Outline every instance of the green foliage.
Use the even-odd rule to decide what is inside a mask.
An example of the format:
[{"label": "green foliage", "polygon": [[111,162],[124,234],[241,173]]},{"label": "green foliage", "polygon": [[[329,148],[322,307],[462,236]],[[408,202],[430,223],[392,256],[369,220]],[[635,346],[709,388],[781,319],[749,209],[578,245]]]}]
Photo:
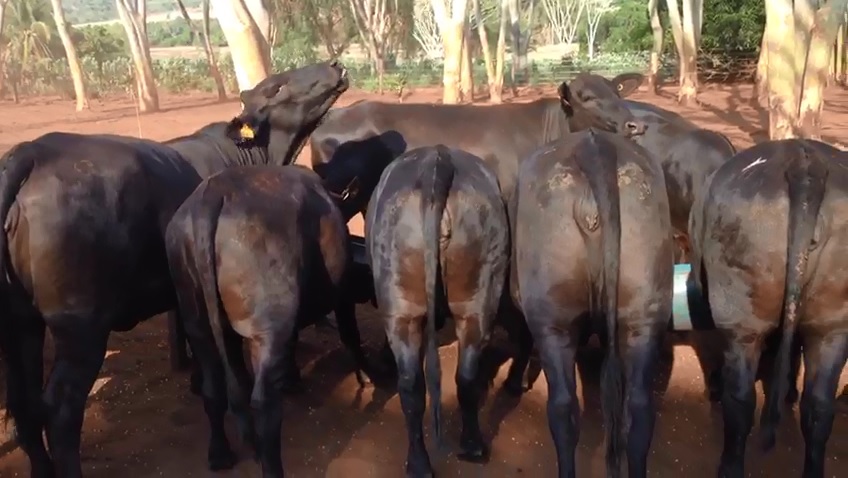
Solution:
[{"label": "green foliage", "polygon": [[[63,5],[67,20],[72,24],[76,24],[105,21],[119,19],[115,0],[64,0]],[[149,15],[168,12],[178,9],[175,0],[147,0],[147,10]],[[199,7],[202,0],[183,0],[186,8],[191,9]]]}]

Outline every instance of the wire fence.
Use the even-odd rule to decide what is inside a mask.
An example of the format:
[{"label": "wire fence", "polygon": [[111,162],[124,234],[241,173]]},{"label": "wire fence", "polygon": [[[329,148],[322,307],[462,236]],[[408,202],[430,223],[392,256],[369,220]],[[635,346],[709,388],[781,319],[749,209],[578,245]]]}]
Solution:
[{"label": "wire fence", "polygon": [[[550,61],[530,61],[516,72],[514,82],[509,61],[505,66],[505,86],[512,87],[554,85],[572,78],[580,72],[587,71],[610,77],[627,72],[649,72],[649,52],[621,54],[599,54],[595,58],[573,57]],[[7,71],[7,88],[19,96],[58,95],[69,98],[73,97],[73,88],[67,62],[46,59],[35,62],[24,72]],[[173,93],[181,93],[191,91],[214,91],[215,87],[205,57],[184,57],[154,59],[154,71],[159,89]],[[105,61],[83,56],[83,69],[89,94],[94,97],[131,93],[135,84],[131,58],[121,57]],[[751,81],[756,72],[757,53],[719,53],[701,52],[697,68],[702,82],[736,82]],[[442,86],[442,64],[436,61],[420,60],[407,60],[388,63],[382,79],[383,91],[400,92],[413,88]],[[374,92],[379,86],[379,80],[370,63],[346,61],[353,88]],[[279,71],[314,62],[316,58],[293,56],[282,50],[274,50],[273,55],[273,69]],[[227,53],[219,58],[220,68],[229,92],[237,92],[237,86],[231,59]],[[666,81],[676,81],[678,68],[676,58],[665,58],[659,74]],[[475,61],[471,70],[476,85],[482,86],[487,83],[486,67],[482,61]]]}]

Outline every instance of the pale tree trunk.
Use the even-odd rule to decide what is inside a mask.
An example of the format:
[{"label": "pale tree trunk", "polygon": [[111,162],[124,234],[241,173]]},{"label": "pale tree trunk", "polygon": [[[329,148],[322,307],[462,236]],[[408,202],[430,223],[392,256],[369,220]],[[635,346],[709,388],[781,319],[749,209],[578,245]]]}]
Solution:
[{"label": "pale tree trunk", "polygon": [[136,3],[131,0],[116,0],[119,15],[127,36],[132,56],[137,87],[137,95],[140,112],[151,112],[159,110],[159,101],[149,48],[149,43],[146,34],[146,19],[143,15],[145,11],[143,4],[145,0],[140,0]]},{"label": "pale tree trunk", "polygon": [[181,13],[194,35],[201,39],[209,68],[216,85],[217,94],[219,100],[226,100],[226,90],[224,82],[219,69],[209,35],[209,25],[210,21],[209,8],[209,0],[202,0],[203,22],[203,27],[198,31],[193,22],[184,4],[183,0],[175,0]]},{"label": "pale tree trunk", "polygon": [[767,71],[768,67],[768,50],[767,37],[764,33],[761,43],[761,48],[758,60],[755,81],[755,96],[751,99],[763,107],[767,106],[769,97]]},{"label": "pale tree trunk", "polygon": [[820,139],[822,110],[824,93],[832,48],[839,26],[843,19],[848,0],[831,0],[817,11],[810,35],[810,45],[806,56],[798,115],[798,131],[801,136],[807,138]]},{"label": "pale tree trunk", "polygon": [[502,103],[503,70],[505,34],[506,28],[506,14],[505,1],[502,1],[501,10],[501,17],[498,41],[497,55],[493,65],[487,34],[484,23],[480,21],[481,15],[479,0],[472,0],[475,16],[478,20],[477,27],[486,69],[489,94],[489,101],[492,103]]},{"label": "pale tree trunk", "polygon": [[797,113],[797,83],[795,79],[795,44],[786,40],[795,38],[795,22],[792,0],[766,0],[766,29],[768,60],[767,74],[769,95],[769,137],[774,140],[796,137],[795,128],[795,120]]},{"label": "pale tree trunk", "polygon": [[65,51],[74,87],[76,102],[76,111],[81,111],[89,108],[84,81],[82,67],[74,45],[72,41],[63,10],[62,4],[62,0],[51,0],[54,20],[62,43]]},{"label": "pale tree trunk", "polygon": [[461,81],[463,39],[466,29],[468,4],[466,0],[452,0],[450,6],[450,17],[448,13],[449,9],[444,0],[431,0],[433,10],[442,38],[444,49],[443,96],[443,104],[458,104],[462,98],[460,89]]},{"label": "pale tree trunk", "polygon": [[472,58],[470,40],[470,27],[467,22],[463,36],[461,66],[460,90],[463,101],[473,102],[474,96],[474,92],[472,62]]},{"label": "pale tree trunk", "polygon": [[268,77],[270,73],[270,59],[267,54],[268,50],[268,45],[262,34],[242,0],[211,0],[217,18],[228,44],[233,62],[239,90],[244,91],[252,88],[261,81]]},{"label": "pale tree trunk", "polygon": [[[224,83],[224,78],[221,74],[221,70],[218,66],[218,58],[215,57],[215,50],[212,46],[211,30],[211,19],[209,13],[209,0],[202,0],[201,7],[203,10],[203,28],[200,30],[203,35],[203,49],[206,53],[206,60],[209,64],[209,72],[215,80],[215,87],[218,91],[218,99],[223,101],[227,99],[227,87]],[[181,9],[185,10],[182,0],[178,0]],[[191,17],[188,17],[188,12],[185,12],[188,20],[191,22]]]},{"label": "pale tree trunk", "polygon": [[[4,91],[5,77],[6,51],[4,42],[0,41],[0,100],[2,100]],[[0,0],[0,38],[2,38],[6,27],[6,6],[9,0]]]},{"label": "pale tree trunk", "polygon": [[519,0],[507,0],[510,24],[511,52],[512,63],[511,68],[511,86],[513,91],[513,95],[517,96],[517,71],[521,68],[520,61],[520,42],[521,38],[520,17]]},{"label": "pale tree trunk", "polygon": [[385,71],[385,54],[387,45],[394,26],[393,12],[389,10],[389,0],[350,0],[350,5],[355,23],[360,37],[368,50],[369,55],[378,78],[378,89],[381,95],[383,91],[383,79]]},{"label": "pale tree trunk", "polygon": [[659,73],[663,43],[663,30],[658,12],[658,8],[659,0],[649,0],[648,9],[653,36],[653,46],[650,58],[650,69],[648,77],[648,82],[650,90],[656,94],[659,90]]},{"label": "pale tree trunk", "polygon": [[843,21],[838,29],[835,41],[834,62],[833,60],[834,68],[834,79],[837,84],[844,85],[845,83],[845,22],[843,17]]},{"label": "pale tree trunk", "polygon": [[697,77],[697,55],[698,45],[697,41],[700,36],[700,32],[699,19],[701,14],[698,12],[699,0],[683,0],[683,39],[680,75],[680,88],[678,94],[678,102],[684,105],[690,105],[696,103],[697,99],[698,78]]}]

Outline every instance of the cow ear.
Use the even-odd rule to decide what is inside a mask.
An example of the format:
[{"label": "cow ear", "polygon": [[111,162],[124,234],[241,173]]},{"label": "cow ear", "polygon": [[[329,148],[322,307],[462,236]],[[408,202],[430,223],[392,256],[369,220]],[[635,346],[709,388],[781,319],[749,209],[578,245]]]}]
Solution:
[{"label": "cow ear", "polygon": [[251,94],[251,90],[242,90],[239,94],[240,101],[241,101],[242,108],[243,110],[248,103],[249,103],[249,99]]},{"label": "cow ear", "polygon": [[572,116],[573,112],[571,92],[567,82],[563,82],[558,88],[558,93],[563,109],[567,116]]},{"label": "cow ear", "polygon": [[622,98],[626,97],[633,93],[644,81],[645,77],[639,73],[624,73],[614,77],[611,81],[621,99]]}]

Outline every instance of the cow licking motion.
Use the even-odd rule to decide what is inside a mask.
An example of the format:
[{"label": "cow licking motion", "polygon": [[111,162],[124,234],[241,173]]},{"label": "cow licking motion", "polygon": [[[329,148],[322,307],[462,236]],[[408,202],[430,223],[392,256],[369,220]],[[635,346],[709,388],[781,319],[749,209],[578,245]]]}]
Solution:
[{"label": "cow licking motion", "polygon": [[[669,208],[662,171],[643,148],[617,135],[592,129],[570,135],[540,149],[521,165],[515,195],[508,206],[513,225],[510,291],[526,318],[538,349],[548,385],[548,419],[558,459],[560,477],[574,477],[579,408],[576,394],[575,355],[580,338],[588,328],[606,338],[607,349],[602,377],[602,396],[607,444],[607,476],[619,476],[620,458],[625,423],[630,424],[626,439],[629,477],[645,477],[655,418],[651,388],[660,345],[672,308],[673,241],[669,223]],[[627,244],[628,254],[621,254],[621,244]]]},{"label": "cow licking motion", "polygon": [[[300,377],[293,357],[299,329],[335,308],[341,339],[353,355],[360,384],[364,384],[367,366],[355,318],[353,299],[344,298],[349,261],[347,222],[316,174],[303,166],[256,166],[228,169],[205,180],[175,213],[166,233],[166,247],[187,336],[202,372],[204,402],[211,429],[208,458],[210,470],[231,469],[237,461],[224,432],[224,417],[228,403],[236,416],[244,442],[254,446],[265,477],[283,477],[280,451],[282,416],[280,406],[284,384]],[[255,377],[251,381],[242,354],[242,337],[247,341]]]},{"label": "cow licking motion", "polygon": [[441,374],[436,338],[437,324],[450,315],[454,319],[459,346],[456,382],[462,420],[460,459],[477,462],[487,460],[489,453],[480,429],[478,414],[483,389],[478,377],[480,355],[489,340],[504,287],[509,258],[509,227],[496,176],[486,163],[467,152],[439,145],[409,150],[386,169],[370,201],[366,217],[366,240],[368,257],[373,270],[378,306],[385,315],[385,328],[398,369],[398,388],[407,426],[409,445],[406,468],[407,476],[433,476],[433,470],[424,442],[422,422],[426,404],[425,377],[422,365],[426,357],[427,366],[426,381],[429,388],[438,443],[441,439],[440,412],[440,386]]},{"label": "cow licking motion", "polygon": [[[51,133],[13,147],[5,156],[0,177],[0,221],[5,226],[0,238],[0,300],[5,310],[0,316],[0,350],[7,365],[7,407],[16,424],[17,440],[29,459],[33,476],[81,477],[80,438],[86,399],[102,365],[110,331],[129,331],[141,320],[177,307],[165,251],[164,234],[172,215],[203,178],[232,166],[291,162],[313,129],[348,86],[345,69],[336,62],[312,65],[271,76],[240,95],[244,106],[261,105],[250,118],[209,125],[195,134],[162,143],[120,136]],[[44,326],[49,328],[56,347],[55,362],[42,395]],[[49,453],[41,436],[45,429]]]},{"label": "cow licking motion", "polygon": [[723,372],[724,449],[719,470],[721,477],[743,477],[746,442],[752,428],[756,402],[754,384],[755,374],[765,342],[772,335],[777,333],[779,346],[760,421],[763,445],[767,450],[773,447],[783,399],[787,390],[793,345],[800,340],[805,368],[800,409],[800,423],[806,446],[803,476],[824,477],[825,448],[832,428],[839,377],[848,356],[848,316],[844,278],[848,263],[848,231],[843,224],[844,205],[848,191],[848,154],[819,141],[793,139],[763,142],[741,152],[717,170],[693,208],[690,221],[692,244],[692,269],[689,279],[691,313],[722,331],[727,338]]}]

